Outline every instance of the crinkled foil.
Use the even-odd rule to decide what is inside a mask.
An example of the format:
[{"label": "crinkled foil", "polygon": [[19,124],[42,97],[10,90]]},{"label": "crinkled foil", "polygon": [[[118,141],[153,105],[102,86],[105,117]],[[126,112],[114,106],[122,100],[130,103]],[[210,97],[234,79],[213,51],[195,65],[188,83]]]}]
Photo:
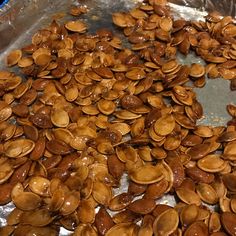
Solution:
[{"label": "crinkled foil", "polygon": [[[89,26],[90,32],[95,32],[97,28],[106,27],[112,29],[116,34],[121,35],[117,28],[113,26],[111,19],[111,12],[124,11],[129,9],[142,0],[81,0],[77,1],[69,0],[23,0],[19,1],[11,0],[0,11],[0,69],[5,68],[4,61],[5,56],[13,49],[20,48],[24,45],[30,42],[31,37],[36,31],[49,23],[53,17],[57,17],[63,13],[67,13],[69,8],[73,3],[87,5],[90,12],[82,16]],[[225,108],[227,104],[232,103],[236,100],[236,93],[229,90],[229,81],[221,79],[208,80],[206,86],[200,89],[195,89],[198,99],[202,103],[204,110],[204,116],[199,123],[216,126],[225,125],[229,118]],[[235,17],[236,11],[236,0],[170,0],[170,5],[175,17],[189,19],[202,20],[208,11],[218,11],[223,15],[230,15]],[[5,225],[7,216],[15,206],[11,203],[5,206],[0,206],[0,226]],[[182,64],[201,63],[205,63],[193,54],[190,54],[186,57],[180,54],[179,60]],[[175,199],[171,196],[167,195],[158,201],[159,202],[171,205],[175,205]],[[121,187],[118,191],[122,192],[127,189],[127,184],[125,176],[121,182]],[[71,233],[62,228],[60,235],[65,236]],[[61,19],[61,21],[70,19],[68,15]],[[115,193],[118,193],[116,189]]]},{"label": "crinkled foil", "polygon": [[171,0],[171,2],[177,5],[187,6],[193,8],[195,8],[199,10],[204,10],[209,12],[214,11],[218,11],[223,15],[230,15],[234,17],[235,17],[236,13],[236,1],[234,0]]}]

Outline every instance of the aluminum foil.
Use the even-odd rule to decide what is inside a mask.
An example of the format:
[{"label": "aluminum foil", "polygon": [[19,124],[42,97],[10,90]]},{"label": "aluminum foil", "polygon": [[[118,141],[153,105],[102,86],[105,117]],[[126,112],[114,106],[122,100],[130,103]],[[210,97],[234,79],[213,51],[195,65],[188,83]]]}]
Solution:
[{"label": "aluminum foil", "polygon": [[218,11],[223,15],[230,15],[234,17],[235,17],[236,13],[236,1],[234,0],[171,0],[171,2],[177,5],[186,6],[200,10],[208,11],[209,12],[214,11]]},{"label": "aluminum foil", "polygon": [[[67,12],[72,4],[81,4],[88,5],[89,13],[82,16],[88,24],[90,33],[95,32],[97,28],[106,27],[112,29],[117,35],[122,35],[112,23],[111,18],[111,12],[124,11],[131,8],[143,0],[81,0],[77,1],[69,0],[23,0],[19,1],[11,0],[0,10],[0,70],[5,68],[4,58],[11,50],[20,48],[28,42],[29,44],[32,35],[39,29],[48,24],[53,18],[57,18]],[[228,81],[221,79],[215,79],[213,80],[208,80],[206,86],[200,89],[195,89],[198,99],[202,103],[204,110],[204,116],[198,123],[213,125],[214,126],[225,125],[229,118],[226,109],[226,105],[236,100],[236,92],[230,91]],[[202,20],[208,11],[218,11],[223,15],[230,15],[235,17],[236,11],[236,0],[170,0],[170,5],[176,18],[181,18],[198,20]],[[12,203],[5,206],[0,206],[0,226],[5,225],[7,216],[14,207]],[[186,57],[180,54],[178,58],[182,64],[204,63],[201,59],[195,56],[195,54],[190,54]],[[174,197],[168,195],[157,201],[165,204],[174,205],[175,201]],[[121,182],[121,187],[116,191],[124,192],[127,188],[127,179],[125,175]],[[61,229],[60,235],[65,236],[72,233],[64,229]],[[58,20],[63,21],[70,19],[68,15]]]}]

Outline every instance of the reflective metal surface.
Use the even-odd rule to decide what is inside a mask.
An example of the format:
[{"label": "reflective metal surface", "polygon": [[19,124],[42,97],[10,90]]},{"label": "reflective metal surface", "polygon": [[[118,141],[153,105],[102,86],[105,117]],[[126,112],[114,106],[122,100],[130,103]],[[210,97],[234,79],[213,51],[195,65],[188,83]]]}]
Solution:
[{"label": "reflective metal surface", "polygon": [[[67,12],[73,1],[51,0],[31,0],[14,1],[12,0],[0,10],[0,69],[5,68],[4,59],[8,52],[14,49],[20,48],[30,41],[31,35],[39,29],[48,24],[56,14],[60,13]],[[198,100],[203,104],[204,112],[204,118],[199,122],[204,124],[219,125],[225,125],[229,118],[226,109],[226,105],[236,100],[236,92],[230,91],[228,81],[221,79],[209,80],[204,88],[195,90],[198,95]],[[94,32],[101,27],[106,27],[112,29],[116,34],[121,35],[121,32],[112,24],[111,15],[112,12],[121,11],[129,9],[136,4],[142,1],[136,0],[82,0],[78,3],[87,5],[89,9],[89,13],[83,16],[89,26],[89,31]],[[235,16],[236,8],[236,0],[172,0],[170,5],[174,13],[174,17],[183,17],[187,19],[193,19],[197,20],[202,19],[207,14],[206,11],[219,10],[222,14]],[[13,207],[12,203],[5,206],[0,206],[0,226],[5,224],[6,217]],[[180,54],[179,58],[180,62],[184,64],[190,64],[196,62],[203,62],[192,53],[186,57]],[[174,205],[175,201],[173,197],[166,196],[159,201],[167,204]],[[127,187],[125,177],[120,190],[121,191]],[[68,235],[68,231],[62,229],[60,236]],[[70,16],[64,16],[60,21],[68,20]]]}]

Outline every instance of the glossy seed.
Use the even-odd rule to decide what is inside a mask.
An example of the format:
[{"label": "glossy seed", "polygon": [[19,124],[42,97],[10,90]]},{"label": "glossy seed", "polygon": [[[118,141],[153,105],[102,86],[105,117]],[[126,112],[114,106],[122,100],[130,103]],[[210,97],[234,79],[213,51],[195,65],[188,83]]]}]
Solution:
[{"label": "glossy seed", "polygon": [[8,55],[6,61],[7,66],[11,67],[12,66],[13,66],[18,63],[22,56],[22,51],[20,50],[13,50],[15,51],[11,51]]},{"label": "glossy seed", "polygon": [[189,189],[180,188],[176,190],[177,196],[184,202],[188,204],[196,204],[198,207],[201,203],[201,200],[199,196],[193,191]]},{"label": "glossy seed", "polygon": [[196,190],[198,194],[202,200],[203,201],[209,204],[210,204],[214,205],[213,204],[217,203],[218,199],[217,193],[216,192],[213,187],[212,187],[209,185],[205,183],[199,183],[196,188]]},{"label": "glossy seed", "polygon": [[231,235],[235,235],[236,231],[235,223],[236,221],[236,214],[229,212],[224,212],[221,216],[221,221],[223,226],[227,233]]},{"label": "glossy seed", "polygon": [[150,213],[154,209],[156,205],[154,200],[152,199],[138,199],[131,203],[128,207],[128,209],[136,213],[141,214],[146,214]]},{"label": "glossy seed", "polygon": [[128,236],[132,236],[134,231],[134,225],[131,223],[120,223],[115,225],[106,232],[105,236],[113,236],[125,234]]},{"label": "glossy seed", "polygon": [[209,172],[213,173],[218,172],[224,169],[225,165],[225,163],[218,155],[210,154],[212,155],[208,155],[201,159],[197,162],[199,168],[207,172]]},{"label": "glossy seed", "polygon": [[140,184],[151,184],[159,181],[163,178],[163,174],[162,173],[159,169],[159,167],[157,167],[150,165],[147,164],[147,165],[142,166],[136,169],[132,172],[130,173],[130,177],[133,182]]},{"label": "glossy seed", "polygon": [[77,32],[82,33],[86,31],[87,27],[82,21],[76,20],[78,21],[71,21],[66,23],[65,26],[67,29],[73,32]]},{"label": "glossy seed", "polygon": [[203,66],[199,64],[192,64],[190,72],[190,76],[195,77],[193,78],[198,78],[204,75],[205,74],[205,70],[204,66]]},{"label": "glossy seed", "polygon": [[61,109],[56,109],[52,111],[51,116],[51,120],[54,125],[58,127],[64,127],[68,126],[69,122],[69,116],[67,112]]},{"label": "glossy seed", "polygon": [[179,221],[179,217],[177,212],[173,209],[168,209],[159,215],[155,220],[153,224],[153,231],[155,236],[162,235],[170,235],[177,229]]},{"label": "glossy seed", "polygon": [[190,205],[188,205],[184,207],[183,208],[181,211],[180,215],[180,219],[181,223],[185,226],[187,226],[195,222],[196,221],[199,214],[199,210],[197,206],[198,205],[192,204]]},{"label": "glossy seed", "polygon": [[162,117],[155,122],[154,129],[156,133],[157,134],[163,136],[165,136],[171,133],[173,130],[175,126],[175,121],[172,115],[168,115],[163,117]]},{"label": "glossy seed", "polygon": [[196,221],[198,222],[195,222],[188,227],[184,234],[184,236],[197,235],[201,236],[206,235],[210,235],[208,234],[208,230],[207,225],[200,221]]}]

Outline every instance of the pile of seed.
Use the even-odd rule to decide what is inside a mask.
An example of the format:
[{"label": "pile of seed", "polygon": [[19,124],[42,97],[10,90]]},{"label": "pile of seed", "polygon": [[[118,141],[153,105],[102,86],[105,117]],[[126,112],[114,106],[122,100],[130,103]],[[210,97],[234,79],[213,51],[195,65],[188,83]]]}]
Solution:
[{"label": "pile of seed", "polygon": [[[231,104],[227,108],[232,118],[227,127],[214,127],[195,124],[203,115],[203,111],[190,82],[197,87],[204,86],[206,77],[213,78],[221,77],[231,81],[231,89],[236,89],[236,26],[231,17],[222,17],[217,13],[209,14],[204,22],[187,21],[183,19],[174,20],[168,5],[165,0],[148,0],[128,12],[116,13],[112,15],[114,24],[122,29],[131,45],[130,49],[122,47],[122,40],[106,29],[100,29],[93,35],[86,33],[87,25],[77,17],[86,12],[86,8],[74,6],[71,10],[74,20],[61,25],[54,21],[47,27],[33,34],[32,43],[20,49],[12,51],[6,58],[7,65],[20,67],[21,76],[8,71],[0,71],[0,204],[3,205],[12,201],[16,207],[7,218],[7,226],[0,228],[0,236],[45,235],[50,236],[59,235],[59,227],[64,227],[75,236],[94,236],[98,235],[113,236],[182,236],[213,236],[236,235],[236,106]],[[198,64],[181,65],[175,57],[178,51],[186,55],[192,50],[207,62],[206,66]],[[156,203],[165,194],[175,195],[177,203],[174,207]],[[121,178],[127,174],[128,187],[127,191],[114,194],[120,186]],[[219,206],[214,209],[208,205]]]}]

